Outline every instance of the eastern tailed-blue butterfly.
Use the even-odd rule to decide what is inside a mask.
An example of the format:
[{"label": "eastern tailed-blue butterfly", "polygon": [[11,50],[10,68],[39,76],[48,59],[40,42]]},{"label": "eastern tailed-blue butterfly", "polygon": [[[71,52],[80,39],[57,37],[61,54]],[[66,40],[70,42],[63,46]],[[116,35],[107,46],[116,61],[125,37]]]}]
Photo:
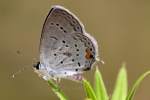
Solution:
[{"label": "eastern tailed-blue butterfly", "polygon": [[59,6],[53,6],[50,11],[44,23],[41,35],[40,44],[40,60],[34,67],[35,71],[42,77],[46,80],[52,79],[63,78],[69,79],[72,80],[81,80],[82,78],[82,73],[85,71],[90,70],[92,66],[96,60],[98,56],[98,48],[96,40],[85,31],[84,27],[77,17],[69,11],[63,7]]}]

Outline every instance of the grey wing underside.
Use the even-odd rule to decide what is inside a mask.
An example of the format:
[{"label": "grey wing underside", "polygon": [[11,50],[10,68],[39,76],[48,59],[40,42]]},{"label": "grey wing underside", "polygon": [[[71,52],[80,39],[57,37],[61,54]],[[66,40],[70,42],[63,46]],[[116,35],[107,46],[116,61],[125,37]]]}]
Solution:
[{"label": "grey wing underside", "polygon": [[66,9],[62,7],[58,6],[54,6],[49,13],[44,23],[41,36],[40,43],[40,64],[46,68],[46,71],[45,69],[43,70],[47,72],[46,73],[44,76],[50,76],[49,74],[57,76],[58,74],[58,77],[68,76],[73,76],[71,75],[82,73],[84,69],[89,68],[90,68],[93,63],[95,59],[94,57],[93,60],[87,60],[85,57],[85,52],[87,48],[92,49],[92,51],[91,51],[94,56],[96,55],[95,52],[97,49],[95,48],[97,44],[98,43],[92,41],[96,41],[88,34],[86,34],[83,26],[77,18],[70,12]]},{"label": "grey wing underside", "polygon": [[[71,41],[73,42],[75,41],[69,40],[68,43],[66,39],[73,37],[69,34],[78,33],[83,34],[84,30],[83,26],[75,16],[70,12],[64,8],[56,6],[52,8],[47,17],[43,26],[41,38],[40,43],[40,62],[47,65],[52,65],[48,67],[57,67],[53,65],[57,63],[62,59],[62,57],[66,57],[64,56],[61,57],[61,53],[60,55],[58,52],[63,53],[61,52],[65,52],[66,48],[60,46],[65,45],[61,42],[65,39],[68,44],[74,44],[69,42]],[[54,59],[56,53],[57,56],[59,54],[61,58],[57,57],[59,59]],[[61,49],[62,49],[62,51],[58,50]]]},{"label": "grey wing underside", "polygon": [[51,30],[49,30],[49,27],[51,23],[53,23],[57,24],[57,23],[61,24],[61,25],[67,33],[72,33],[76,32],[79,33],[83,33],[84,31],[84,27],[83,25],[76,16],[66,9],[62,7],[58,6],[54,6],[50,11],[44,23],[42,31],[42,36],[43,34],[44,33],[51,32]]}]

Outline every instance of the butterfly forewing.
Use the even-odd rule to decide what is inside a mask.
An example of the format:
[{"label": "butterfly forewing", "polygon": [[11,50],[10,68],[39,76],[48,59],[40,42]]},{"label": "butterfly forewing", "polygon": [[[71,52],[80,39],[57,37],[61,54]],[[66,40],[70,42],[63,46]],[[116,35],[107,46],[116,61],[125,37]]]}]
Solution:
[{"label": "butterfly forewing", "polygon": [[50,25],[51,27],[51,24],[60,25],[60,29],[61,27],[62,29],[65,33],[71,33],[76,32],[83,33],[84,29],[83,31],[83,26],[77,18],[76,16],[71,13],[71,12],[64,8],[59,6],[54,6],[50,11],[45,21],[43,26],[42,33],[43,33],[47,32],[46,33],[50,31],[49,28]]}]

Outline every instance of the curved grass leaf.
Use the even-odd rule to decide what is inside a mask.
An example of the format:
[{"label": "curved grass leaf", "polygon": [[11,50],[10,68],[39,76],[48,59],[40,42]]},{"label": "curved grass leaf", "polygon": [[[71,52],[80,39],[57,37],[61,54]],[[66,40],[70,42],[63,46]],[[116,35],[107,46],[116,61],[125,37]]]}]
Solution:
[{"label": "curved grass leaf", "polygon": [[96,97],[96,96],[92,87],[88,81],[84,79],[83,78],[83,83],[84,89],[86,93],[88,99],[93,100],[97,100]]},{"label": "curved grass leaf", "polygon": [[127,75],[125,67],[125,64],[123,64],[121,69],[118,75],[118,76],[115,87],[112,97],[112,100],[126,100],[127,92]]},{"label": "curved grass leaf", "polygon": [[67,100],[67,98],[61,90],[58,85],[51,80],[48,80],[48,83],[51,87],[53,92],[57,95],[60,100]]},{"label": "curved grass leaf", "polygon": [[143,74],[137,79],[129,92],[126,100],[132,100],[134,96],[136,91],[140,84],[146,76],[150,75],[150,71],[148,71]]},{"label": "curved grass leaf", "polygon": [[108,97],[106,89],[100,72],[98,69],[99,68],[96,68],[95,75],[95,95],[96,93],[97,100],[108,100]]}]

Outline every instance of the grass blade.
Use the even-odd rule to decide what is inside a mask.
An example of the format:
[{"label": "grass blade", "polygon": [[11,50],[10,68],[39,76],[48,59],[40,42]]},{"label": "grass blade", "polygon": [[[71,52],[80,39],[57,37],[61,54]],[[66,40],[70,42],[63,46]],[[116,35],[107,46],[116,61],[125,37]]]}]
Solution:
[{"label": "grass blade", "polygon": [[150,71],[148,71],[143,74],[137,79],[129,92],[126,100],[132,100],[134,96],[136,91],[140,84],[144,79],[146,76],[150,75]]},{"label": "grass blade", "polygon": [[95,75],[95,91],[97,99],[98,100],[108,100],[108,97],[106,89],[100,72],[98,69],[99,68],[96,68]]},{"label": "grass blade", "polygon": [[83,85],[88,99],[93,100],[97,100],[96,97],[96,96],[92,87],[88,81],[84,79],[83,80]]},{"label": "grass blade", "polygon": [[125,64],[123,64],[121,69],[118,75],[117,82],[116,80],[116,85],[112,96],[112,100],[126,100],[127,92],[127,75],[125,67]]},{"label": "grass blade", "polygon": [[48,83],[51,87],[53,92],[57,95],[60,100],[67,100],[66,96],[64,94],[61,90],[58,85],[51,80],[48,80]]}]

